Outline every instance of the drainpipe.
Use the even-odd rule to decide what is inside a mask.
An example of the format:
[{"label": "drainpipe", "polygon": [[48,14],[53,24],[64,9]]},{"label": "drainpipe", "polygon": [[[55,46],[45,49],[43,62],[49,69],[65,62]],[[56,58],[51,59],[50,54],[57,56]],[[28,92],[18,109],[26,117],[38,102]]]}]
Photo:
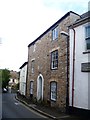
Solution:
[{"label": "drainpipe", "polygon": [[74,33],[73,46],[73,65],[72,78],[72,106],[73,108],[74,100],[74,79],[75,73],[74,75],[75,69],[75,33],[76,35],[75,30],[72,26],[73,33]]}]

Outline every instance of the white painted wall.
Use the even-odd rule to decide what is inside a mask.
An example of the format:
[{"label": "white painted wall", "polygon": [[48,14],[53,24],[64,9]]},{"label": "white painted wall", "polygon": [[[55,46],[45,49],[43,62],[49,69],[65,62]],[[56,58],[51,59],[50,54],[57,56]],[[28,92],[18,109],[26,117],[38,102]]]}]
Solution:
[{"label": "white painted wall", "polygon": [[27,63],[20,71],[20,85],[19,90],[21,94],[25,95],[26,89],[26,82],[27,70]]},{"label": "white painted wall", "polygon": [[[85,109],[88,109],[88,101],[89,103],[88,98],[88,72],[81,72],[81,63],[89,62],[88,61],[88,54],[84,54],[82,53],[86,51],[85,33],[85,25],[80,25],[82,26],[79,26],[75,28],[76,34],[75,39],[76,37],[75,42],[76,42],[75,45],[76,45],[75,50],[75,76],[74,80],[75,78],[74,85],[74,107]],[[73,51],[73,31],[74,30],[70,29],[70,81],[69,86],[70,84],[69,95],[69,106],[72,106],[72,71],[73,67],[72,67]]]}]

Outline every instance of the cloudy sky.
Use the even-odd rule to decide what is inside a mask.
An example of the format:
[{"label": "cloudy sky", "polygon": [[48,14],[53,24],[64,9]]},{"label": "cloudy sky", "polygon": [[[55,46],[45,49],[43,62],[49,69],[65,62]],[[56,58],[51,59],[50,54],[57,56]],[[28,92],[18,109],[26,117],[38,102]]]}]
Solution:
[{"label": "cloudy sky", "polygon": [[62,0],[0,0],[0,69],[8,68],[10,70],[14,70],[19,71],[19,67],[26,61],[27,61],[28,49],[28,44],[32,42],[34,40],[48,28],[65,14],[69,11],[73,11],[79,14],[83,14],[83,13],[88,11],[88,4],[89,0],[65,0],[65,2]]}]

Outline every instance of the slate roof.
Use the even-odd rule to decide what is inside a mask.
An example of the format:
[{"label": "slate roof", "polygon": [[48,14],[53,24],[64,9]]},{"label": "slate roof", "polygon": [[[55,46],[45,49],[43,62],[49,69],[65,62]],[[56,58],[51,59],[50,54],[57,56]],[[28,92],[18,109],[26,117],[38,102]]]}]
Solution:
[{"label": "slate roof", "polygon": [[88,17],[90,17],[90,11],[87,12],[81,15],[81,19]]}]

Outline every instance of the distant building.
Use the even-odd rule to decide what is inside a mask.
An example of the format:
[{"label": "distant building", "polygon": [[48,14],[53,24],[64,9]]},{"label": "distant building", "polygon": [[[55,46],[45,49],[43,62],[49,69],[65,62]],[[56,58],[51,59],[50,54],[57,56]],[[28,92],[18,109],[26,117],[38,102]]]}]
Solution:
[{"label": "distant building", "polygon": [[26,95],[26,84],[27,70],[27,66],[28,62],[25,62],[20,68],[20,76],[19,89],[20,94],[25,95]]},{"label": "distant building", "polygon": [[[70,85],[69,96],[70,94],[69,99],[69,106],[71,107],[83,109],[88,110],[90,110],[90,11],[86,13],[85,13],[82,15],[81,15],[80,19],[76,21],[70,29],[70,82],[69,87]],[[73,26],[73,30],[72,28]]]},{"label": "distant building", "polygon": [[10,77],[9,86],[13,87],[17,84],[19,83],[19,73],[15,71],[11,70],[10,73]]},{"label": "distant building", "polygon": [[66,104],[68,104],[67,85],[67,44],[66,40],[67,40],[66,36],[63,36],[59,33],[62,31],[69,33],[68,26],[72,24],[78,19],[81,17],[77,14],[71,11],[66,14],[54,24],[49,28],[34,41],[28,45],[28,67],[27,74],[28,72],[27,83],[27,97],[33,96],[33,99],[37,99],[37,101],[44,101],[52,106],[61,108],[62,111],[64,111],[66,107]]}]

